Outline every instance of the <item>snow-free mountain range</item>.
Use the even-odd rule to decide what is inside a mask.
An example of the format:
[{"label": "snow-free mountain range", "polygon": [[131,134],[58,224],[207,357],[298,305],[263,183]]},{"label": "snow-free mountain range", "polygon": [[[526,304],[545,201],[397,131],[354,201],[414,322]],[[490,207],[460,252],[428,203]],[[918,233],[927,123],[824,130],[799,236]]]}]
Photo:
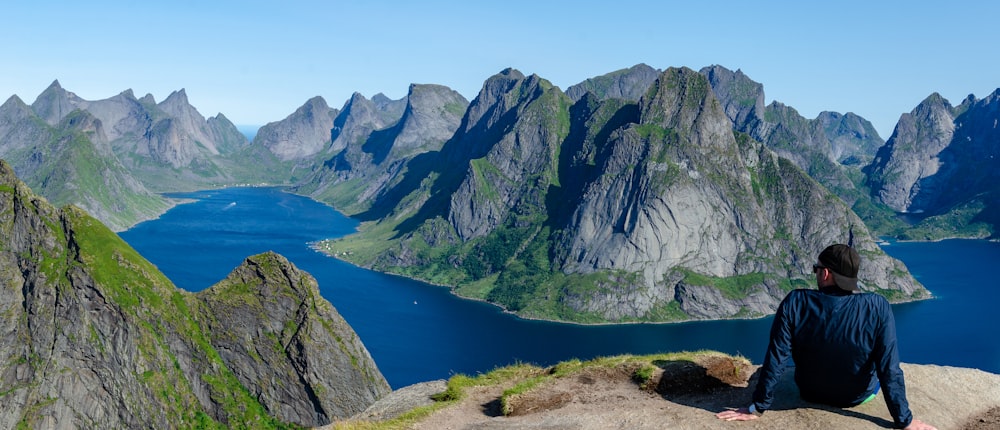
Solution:
[{"label": "snow-free mountain range", "polygon": [[765,106],[763,85],[724,67],[654,69],[642,64],[586,80],[563,91],[541,77],[508,69],[488,78],[473,101],[441,85],[413,84],[402,100],[354,95],[338,110],[317,96],[282,120],[262,126],[251,143],[222,113],[206,120],[179,90],[160,102],[125,91],[106,100],[85,101],[55,82],[30,104],[12,95],[0,111],[0,203],[0,427],[190,428],[315,426],[359,412],[390,389],[353,331],[320,295],[312,278],[275,253],[252,256],[216,285],[198,294],[181,291],[112,232],[161,214],[176,203],[163,193],[250,184],[279,185],[329,204],[365,222],[357,234],[319,244],[319,249],[360,265],[451,286],[458,295],[485,300],[523,316],[588,323],[757,317],[771,313],[789,289],[811,286],[811,263],[826,244],[851,240],[863,256],[862,288],[900,302],[930,297],[902,263],[881,252],[877,238],[996,237],[998,224],[998,91],[981,100],[970,95],[956,107],[934,93],[901,119],[887,142],[859,115],[825,112],[810,120],[777,101]]},{"label": "snow-free mountain range", "polygon": [[150,94],[137,99],[130,89],[106,100],[86,101],[54,82],[30,105],[13,95],[0,108],[0,154],[26,183],[56,205],[74,204],[117,231],[160,214],[176,203],[160,193],[249,184],[273,184],[327,203],[365,222],[359,234],[322,244],[322,249],[360,265],[452,286],[458,295],[486,300],[524,316],[584,322],[653,321],[759,316],[772,312],[787,290],[809,284],[809,265],[825,244],[852,240],[867,260],[861,275],[863,287],[900,302],[929,296],[902,264],[885,255],[875,243],[880,236],[922,239],[993,236],[1000,218],[997,214],[997,92],[980,101],[971,95],[955,108],[935,93],[901,119],[892,137],[883,142],[868,121],[851,113],[824,112],[810,120],[777,101],[765,106],[763,85],[721,66],[659,70],[642,64],[589,79],[563,91],[541,77],[508,69],[488,78],[473,101],[441,85],[413,84],[402,100],[354,95],[338,110],[316,96],[285,118],[261,127],[251,143],[222,113],[205,120],[180,89],[158,103]]},{"label": "snow-free mountain range", "polygon": [[[927,296],[902,265],[885,256],[874,243],[878,235],[918,238],[992,235],[996,225],[997,92],[980,101],[971,95],[956,108],[934,93],[901,120],[890,140],[882,141],[869,122],[856,115],[824,112],[811,121],[777,101],[765,106],[763,85],[724,67],[654,69],[642,64],[583,81],[562,91],[540,77],[509,69],[489,78],[473,102],[445,86],[413,84],[402,100],[354,95],[338,111],[316,96],[283,120],[262,126],[250,143],[223,114],[205,119],[179,90],[157,103],[150,94],[137,99],[130,89],[106,100],[86,101],[54,82],[30,106],[14,95],[0,109],[0,154],[28,184],[57,205],[76,204],[116,230],[159,215],[174,203],[159,193],[245,184],[276,184],[328,203],[369,223],[355,236],[323,247],[361,265],[453,286],[460,295],[488,300],[525,316],[581,321],[668,320],[762,315],[772,311],[786,290],[804,282],[815,250],[853,234],[858,248],[870,254],[862,278],[866,286],[899,301]],[[896,212],[918,216],[920,223],[906,224]]]}]

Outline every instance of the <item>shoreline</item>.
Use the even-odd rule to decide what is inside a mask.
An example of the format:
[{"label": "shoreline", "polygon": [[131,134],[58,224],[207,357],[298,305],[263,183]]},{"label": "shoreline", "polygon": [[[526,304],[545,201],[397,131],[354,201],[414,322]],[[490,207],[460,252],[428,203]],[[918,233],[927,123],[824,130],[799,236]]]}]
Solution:
[{"label": "shoreline", "polygon": [[[431,286],[447,289],[449,294],[459,299],[483,303],[500,310],[501,313],[526,321],[534,321],[590,327],[625,325],[664,325],[720,321],[753,321],[773,317],[773,313],[754,317],[710,319],[690,319],[678,321],[639,321],[605,322],[587,323],[526,316],[508,310],[502,306],[483,299],[463,296],[455,293],[455,286],[439,284],[422,279],[397,273],[380,271],[357,264],[351,261],[320,249],[318,244],[329,239],[325,239],[306,244],[314,251],[323,255],[352,265],[356,267],[382,274],[418,282]],[[938,297],[928,290],[931,293],[929,297],[920,299],[912,299],[889,303],[893,305],[909,303],[928,300],[932,300]]]}]

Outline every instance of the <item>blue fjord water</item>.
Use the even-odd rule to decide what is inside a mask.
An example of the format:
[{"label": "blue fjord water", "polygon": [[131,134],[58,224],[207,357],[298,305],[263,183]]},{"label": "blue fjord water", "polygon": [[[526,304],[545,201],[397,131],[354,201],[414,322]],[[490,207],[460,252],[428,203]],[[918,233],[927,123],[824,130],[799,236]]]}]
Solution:
[{"label": "blue fjord water", "polygon": [[[456,298],[445,288],[362,269],[311,250],[309,242],[351,234],[357,227],[357,222],[320,203],[273,188],[234,188],[173,195],[197,201],[175,207],[157,220],[144,222],[120,235],[159,268],[180,288],[197,292],[221,280],[246,257],[273,249],[318,279],[321,292],[357,332],[393,389],[418,382],[446,378],[455,373],[473,375],[506,365],[521,362],[548,365],[571,358],[588,359],[600,356],[708,349],[743,355],[758,363],[763,359],[771,319],[677,323],[586,326],[519,319],[484,303]],[[905,262],[918,279],[935,294],[936,299],[894,306],[902,359],[912,363],[973,367],[1000,374],[1000,345],[994,334],[1000,320],[1000,290],[990,276],[1000,259],[1000,243],[966,240],[950,240],[932,243],[893,243],[884,247],[887,252]]]}]

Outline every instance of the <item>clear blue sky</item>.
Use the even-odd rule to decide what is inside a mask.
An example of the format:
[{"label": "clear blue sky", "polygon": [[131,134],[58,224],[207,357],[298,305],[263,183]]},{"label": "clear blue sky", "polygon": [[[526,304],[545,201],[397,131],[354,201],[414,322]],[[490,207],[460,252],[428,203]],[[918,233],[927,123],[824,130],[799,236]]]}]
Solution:
[{"label": "clear blue sky", "polygon": [[29,104],[56,78],[66,89],[87,100],[105,99],[131,88],[138,98],[150,92],[159,102],[176,90],[185,89],[191,103],[207,118],[221,112],[238,125],[259,125],[285,118],[312,96],[320,96],[337,109],[356,91],[370,98],[380,92],[395,100],[404,96],[410,83],[439,84],[455,89],[471,100],[487,78],[508,67],[543,77],[563,89],[589,78],[642,63],[661,69],[680,65],[695,69],[714,64],[741,71],[764,86],[767,104],[776,99],[812,119],[821,111],[853,112],[870,120],[886,140],[899,117],[935,91],[956,105],[970,93],[982,99],[1000,87],[1000,57],[997,53],[1000,1],[862,1],[812,2],[580,0],[424,1],[50,1],[4,2],[0,35],[0,101],[16,94]]}]

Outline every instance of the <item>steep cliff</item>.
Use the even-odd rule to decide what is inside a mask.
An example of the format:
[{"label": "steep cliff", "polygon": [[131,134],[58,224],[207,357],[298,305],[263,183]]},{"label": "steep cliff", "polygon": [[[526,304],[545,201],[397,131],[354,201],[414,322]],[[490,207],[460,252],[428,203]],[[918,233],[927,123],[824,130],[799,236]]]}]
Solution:
[{"label": "steep cliff", "polygon": [[688,69],[666,70],[637,103],[588,94],[575,103],[545,80],[509,69],[489,79],[470,106],[455,136],[421,163],[407,163],[408,180],[398,183],[362,217],[377,220],[352,237],[326,244],[329,250],[364,265],[455,286],[458,294],[484,299],[526,316],[590,322],[742,317],[771,313],[788,289],[809,284],[809,268],[819,250],[832,243],[846,241],[852,227],[856,246],[866,258],[861,277],[866,288],[900,301],[928,296],[900,263],[881,252],[856,214],[794,165],[744,133],[737,133],[705,77]]},{"label": "steep cliff", "polygon": [[[913,198],[919,191],[919,181],[937,173],[941,164],[938,155],[951,143],[954,132],[954,109],[947,100],[935,93],[924,100],[910,113],[902,115],[893,133],[886,145],[879,150],[871,165],[867,167],[868,184],[877,200],[900,212],[905,212],[911,209]],[[912,208],[919,211],[925,208]]]},{"label": "steep cliff", "polygon": [[997,185],[1000,178],[1000,132],[997,127],[1000,116],[1000,89],[985,98],[979,101],[971,95],[955,108],[937,93],[931,95],[909,113],[902,115],[891,138],[865,170],[873,198],[896,211],[910,213],[920,222],[903,237],[929,239],[952,236],[991,236],[1000,230],[1000,189]]},{"label": "steep cliff", "polygon": [[368,99],[359,93],[354,93],[351,98],[347,101],[334,121],[334,126],[331,132],[331,145],[326,153],[335,154],[349,145],[365,141],[373,131],[383,129],[397,122],[403,113],[400,104],[405,106],[406,100],[393,102],[384,96],[378,97],[379,103]]},{"label": "steep cliff", "polygon": [[18,181],[8,163],[0,163],[0,353],[0,428],[164,428],[287,427],[287,422],[312,427],[357,412],[390,390],[355,334],[320,296],[313,279],[276,254],[253,256],[218,285],[196,296],[177,289],[155,268],[99,222],[71,205],[58,210]]}]

